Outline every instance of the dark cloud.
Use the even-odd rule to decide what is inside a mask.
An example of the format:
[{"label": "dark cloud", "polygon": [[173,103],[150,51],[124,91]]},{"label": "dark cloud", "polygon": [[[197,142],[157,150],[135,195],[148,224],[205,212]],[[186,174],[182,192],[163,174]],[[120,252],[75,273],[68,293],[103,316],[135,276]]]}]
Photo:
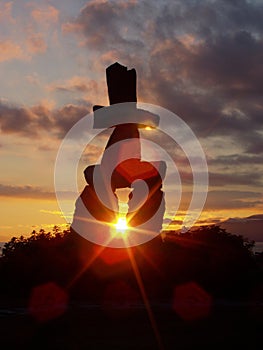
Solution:
[{"label": "dark cloud", "polygon": [[102,47],[106,51],[112,48],[122,48],[122,50],[133,49],[142,49],[144,44],[138,34],[142,26],[145,26],[144,15],[144,11],[138,12],[138,6],[141,11],[145,6],[143,1],[139,4],[133,1],[110,1],[104,2],[91,1],[93,2],[88,2],[81,12],[75,23],[75,28],[82,31],[85,35],[86,43],[90,49],[100,50]]},{"label": "dark cloud", "polygon": [[35,199],[39,199],[54,200],[55,196],[54,192],[52,192],[46,191],[38,187],[28,186],[16,186],[4,185],[0,184],[0,196],[5,197],[26,198]]},{"label": "dark cloud", "polygon": [[256,132],[263,129],[263,105],[262,101],[263,85],[263,2],[243,0],[234,1],[218,0],[212,1],[208,0],[200,1],[191,0],[181,1],[165,1],[141,1],[113,1],[109,2],[99,1],[88,2],[76,19],[67,26],[84,36],[87,49],[101,61],[106,56],[137,69],[138,75],[138,93],[141,100],[163,106],[175,112],[189,124],[197,136],[210,135],[231,135],[234,141],[252,155],[262,151],[263,137]]},{"label": "dark cloud", "polygon": [[263,41],[256,43],[256,39],[251,39],[256,47],[257,54],[243,43],[240,48],[234,42],[243,41],[239,38],[226,39],[221,37],[215,39],[213,45],[208,42],[196,45],[193,52],[185,48],[182,43],[174,40],[166,45],[166,47],[152,55],[150,63],[152,79],[142,84],[141,91],[146,90],[148,82],[153,100],[157,101],[161,105],[175,112],[182,118],[200,135],[208,133],[215,135],[231,135],[240,143],[240,135],[245,133],[244,137],[250,145],[256,131],[263,128],[263,120],[262,115],[263,107],[261,98],[263,90],[263,71],[261,62],[263,57]]},{"label": "dark cloud", "polygon": [[263,27],[262,21],[263,17],[263,4],[255,1],[239,0],[227,1],[229,0],[217,0],[213,1],[209,0],[203,0],[202,2],[193,0],[187,0],[185,1],[163,1],[156,22],[156,34],[158,27],[163,39],[176,32],[186,32],[195,33],[199,38],[210,37],[217,34],[220,30],[226,32],[224,33],[232,32],[240,28],[245,30],[252,31],[258,34],[262,33]]},{"label": "dark cloud", "polygon": [[239,185],[258,186],[262,187],[263,185],[263,177],[261,173],[256,173],[248,170],[245,172],[237,172],[233,171],[226,173],[220,172],[217,173],[209,172],[209,185],[212,186],[222,186]]},{"label": "dark cloud", "polygon": [[[263,141],[263,12],[263,3],[259,1],[239,0],[229,1],[225,0],[145,1],[88,1],[76,19],[64,26],[64,31],[75,31],[82,45],[86,44],[90,59],[88,66],[97,72],[101,69],[105,79],[105,67],[117,60],[130,68],[135,67],[138,75],[138,100],[163,106],[179,115],[205,143],[207,135],[210,139],[222,137],[223,148],[217,150],[217,154],[210,162],[214,169],[210,173],[210,186],[252,186],[262,188],[262,172],[255,173],[254,167],[262,167]],[[34,136],[41,135],[41,131],[49,131],[56,137],[63,137],[73,124],[91,110],[91,103],[78,105],[68,105],[55,110],[42,106],[38,106],[28,109],[4,105],[0,106],[0,120],[2,132]],[[260,197],[247,197],[246,193],[240,192],[242,198],[227,191],[209,193],[211,208],[240,208],[261,204]],[[95,88],[86,84],[81,79],[68,81],[67,85],[55,85],[54,90],[86,93]],[[162,147],[176,156],[174,143],[160,135],[158,141]],[[224,156],[224,150],[229,145],[230,149],[234,144],[235,154]],[[184,169],[183,178],[187,183],[193,180],[191,174]],[[178,162],[182,162],[179,154]],[[239,147],[240,153],[235,152]]]},{"label": "dark cloud", "polygon": [[87,106],[71,105],[66,105],[59,109],[52,110],[42,105],[25,108],[20,108],[12,105],[0,104],[0,127],[2,133],[11,134],[11,133],[29,137],[41,137],[41,132],[48,132],[56,137],[62,138],[76,122],[86,115],[91,110]]},{"label": "dark cloud", "polygon": [[[33,116],[28,109],[24,108],[14,107],[0,104],[0,121],[1,129],[3,133],[27,133],[27,129],[29,126],[33,121]],[[34,130],[32,130],[33,135],[34,134]]]},{"label": "dark cloud", "polygon": [[263,137],[262,133],[254,132],[253,138],[250,143],[248,143],[247,147],[246,152],[252,154],[261,154],[261,158],[263,154]]},{"label": "dark cloud", "polygon": [[189,55],[188,64],[188,72],[191,76],[193,81],[202,86],[222,89],[221,94],[228,95],[237,96],[254,93],[261,94],[263,88],[262,83],[263,69],[261,64],[263,56],[263,40],[253,37],[253,34],[242,30],[237,32],[229,34],[224,34],[218,33],[217,37],[208,38],[203,42],[196,46],[194,53]]},{"label": "dark cloud", "polygon": [[222,219],[218,218],[207,218],[209,219],[199,220],[195,223],[198,225],[208,224],[211,225],[217,224],[222,222]]},{"label": "dark cloud", "polygon": [[52,116],[55,129],[57,132],[58,137],[62,138],[71,128],[74,124],[82,118],[88,113],[91,111],[88,107],[84,106],[71,105],[67,105],[58,110],[53,111]]},{"label": "dark cloud", "polygon": [[207,198],[206,204],[205,205],[205,209],[210,210],[236,209],[247,208],[251,208],[256,207],[263,204],[263,200],[262,193],[257,192],[243,191],[209,191]]},{"label": "dark cloud", "polygon": [[[45,189],[39,187],[27,185],[21,186],[16,186],[6,185],[0,184],[0,197],[7,197],[31,199],[52,200],[56,200],[56,197],[55,192],[49,191]],[[60,192],[62,191],[58,192],[58,193],[61,199],[69,200],[75,200],[76,198],[76,194],[72,192],[68,191],[66,191]]]},{"label": "dark cloud", "polygon": [[[163,106],[175,112],[187,122],[199,136],[207,132],[214,135],[232,135],[238,144],[242,140],[250,153],[257,153],[262,145],[262,137],[255,148],[254,143],[257,130],[263,127],[262,111],[263,75],[263,4],[259,2],[239,1],[194,1],[174,2],[168,1],[152,2],[151,6],[145,2],[88,2],[75,23],[85,36],[87,47],[98,52],[106,52],[113,49],[117,50],[120,58],[124,58],[131,65],[135,66],[140,74],[139,91],[143,99]],[[142,61],[146,63],[147,69],[143,69]],[[131,53],[136,53],[136,57]]]},{"label": "dark cloud", "polygon": [[209,161],[210,166],[211,165],[236,166],[258,165],[262,165],[262,155],[251,155],[253,156],[242,154],[231,154],[233,155],[221,156]]}]

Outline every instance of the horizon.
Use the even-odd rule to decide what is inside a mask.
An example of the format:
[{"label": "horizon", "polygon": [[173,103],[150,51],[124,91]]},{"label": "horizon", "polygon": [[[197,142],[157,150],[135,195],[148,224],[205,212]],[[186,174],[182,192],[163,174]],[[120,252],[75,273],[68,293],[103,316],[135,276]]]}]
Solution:
[{"label": "horizon", "polygon": [[[249,224],[255,222],[253,218],[255,216],[261,216],[256,221],[260,221],[262,227],[263,223],[263,214],[255,214],[248,217],[233,217],[220,220],[222,221],[215,220],[216,222],[212,222],[206,223],[202,221],[200,223],[196,222],[189,230],[193,230],[197,229],[201,227],[210,226],[223,226],[222,228],[226,229],[226,233],[227,232],[234,235],[240,235],[245,238],[248,238],[249,240],[253,240],[257,243],[263,244],[263,236],[258,240],[253,239],[249,238],[250,234],[246,236],[246,232],[238,232],[238,229],[231,229],[232,224],[241,224],[247,223]],[[19,233],[14,233],[10,236],[5,237],[0,235],[0,244],[8,242],[13,236],[18,238],[22,236],[25,238],[29,238],[33,231],[39,232],[39,230],[44,229],[46,233],[48,232],[52,232],[53,228],[57,227],[61,230],[68,230],[71,226],[71,222],[66,224],[58,225],[49,225],[46,227],[32,227],[31,231],[23,234]],[[182,225],[177,223],[174,225],[172,221],[170,226],[160,232],[160,235],[171,232],[179,233],[183,234]],[[227,226],[227,230],[224,226],[225,223]],[[263,252],[263,245],[261,249]],[[261,229],[261,227],[258,228]]]}]

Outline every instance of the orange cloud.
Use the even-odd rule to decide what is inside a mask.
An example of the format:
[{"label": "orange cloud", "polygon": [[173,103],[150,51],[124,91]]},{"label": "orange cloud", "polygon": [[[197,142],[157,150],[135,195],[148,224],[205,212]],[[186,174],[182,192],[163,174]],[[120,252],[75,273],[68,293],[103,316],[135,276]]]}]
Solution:
[{"label": "orange cloud", "polygon": [[49,210],[41,209],[40,212],[43,213],[47,214],[56,215],[63,217],[62,215],[63,215],[61,211],[57,210]]},{"label": "orange cloud", "polygon": [[0,58],[0,62],[2,62],[14,59],[20,59],[25,60],[29,58],[29,56],[25,54],[26,53],[22,50],[21,46],[15,43],[10,40],[4,40],[0,41],[0,49],[1,53]]},{"label": "orange cloud", "polygon": [[0,5],[0,21],[12,22],[14,23],[15,21],[13,17],[12,16],[12,12],[13,2],[9,2],[2,4],[1,2]]},{"label": "orange cloud", "polygon": [[38,53],[42,53],[46,52],[47,48],[47,45],[44,39],[42,34],[38,33],[33,35],[27,39],[27,47],[30,53],[36,54]]},{"label": "orange cloud", "polygon": [[188,49],[190,50],[194,48],[196,46],[194,45],[200,44],[201,40],[196,37],[195,35],[191,34],[184,34],[180,36],[178,36],[178,40]]},{"label": "orange cloud", "polygon": [[98,84],[96,81],[87,79],[87,78],[79,76],[73,76],[73,77],[65,81],[52,83],[48,88],[49,90],[54,91],[52,90],[63,91],[72,91],[83,92],[94,91],[98,92]]},{"label": "orange cloud", "polygon": [[50,84],[46,87],[48,91],[54,92],[53,91],[61,93],[66,93],[70,92],[72,95],[74,92],[75,100],[79,102],[85,102],[85,106],[90,101],[95,104],[99,104],[103,105],[107,104],[107,97],[106,99],[107,93],[105,83],[104,81],[98,81],[84,77],[78,76],[74,76],[69,79],[65,80],[56,81]]},{"label": "orange cloud", "polygon": [[45,24],[53,23],[57,22],[59,15],[59,11],[53,6],[50,5],[45,8],[39,9],[40,8],[36,8],[31,11],[31,15],[34,20],[38,23]]},{"label": "orange cloud", "polygon": [[73,33],[77,32],[78,33],[82,31],[82,25],[78,23],[67,22],[63,24],[62,25],[62,32],[65,34],[69,33]]}]

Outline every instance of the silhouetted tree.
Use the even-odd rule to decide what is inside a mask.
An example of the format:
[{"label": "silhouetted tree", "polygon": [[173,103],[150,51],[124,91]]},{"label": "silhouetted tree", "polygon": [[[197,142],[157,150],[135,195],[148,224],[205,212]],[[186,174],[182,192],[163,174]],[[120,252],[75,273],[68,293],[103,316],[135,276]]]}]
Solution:
[{"label": "silhouetted tree", "polygon": [[253,242],[247,241],[243,237],[230,234],[216,226],[206,226],[181,234],[173,232],[167,232],[164,242],[158,237],[144,244],[130,249],[130,254],[126,249],[102,248],[89,242],[70,229],[63,230],[56,226],[51,232],[46,232],[42,229],[37,232],[33,231],[29,237],[13,237],[4,245],[2,256],[0,260],[0,293],[11,295],[27,295],[33,287],[42,283],[53,281],[69,289],[72,298],[82,298],[100,301],[109,285],[121,280],[138,294],[138,288],[130,258],[131,253],[140,272],[148,295],[150,299],[171,298],[175,286],[188,281],[195,281],[211,294],[216,297],[231,297],[245,296],[262,277],[262,270],[259,266],[259,257],[255,258],[252,252]]},{"label": "silhouetted tree", "polygon": [[[214,294],[219,296],[230,295],[234,296],[245,294],[250,287],[253,277],[253,271],[257,270],[252,250],[254,242],[246,240],[241,236],[233,235],[229,233],[217,226],[204,226],[189,231],[183,234],[176,235],[170,232],[166,237],[169,264],[167,268],[174,277],[174,279],[178,279],[178,276],[185,276],[186,279],[193,279],[197,280],[204,286]],[[175,243],[177,253],[174,252],[172,259],[172,247],[169,242]]]}]

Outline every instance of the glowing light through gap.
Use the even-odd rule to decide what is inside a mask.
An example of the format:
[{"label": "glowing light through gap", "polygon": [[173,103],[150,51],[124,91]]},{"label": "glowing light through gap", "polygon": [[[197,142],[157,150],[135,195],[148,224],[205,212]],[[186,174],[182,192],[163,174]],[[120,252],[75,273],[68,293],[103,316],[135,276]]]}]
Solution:
[{"label": "glowing light through gap", "polygon": [[128,202],[129,198],[128,197],[131,190],[130,188],[125,188],[123,189],[116,189],[115,193],[118,199],[119,213],[118,219],[115,225],[115,226],[117,233],[126,234],[129,227],[127,222],[126,217],[128,210]]},{"label": "glowing light through gap", "polygon": [[128,228],[127,222],[125,218],[123,217],[119,217],[117,223],[115,225],[117,231],[122,233],[123,235],[125,232]]}]

